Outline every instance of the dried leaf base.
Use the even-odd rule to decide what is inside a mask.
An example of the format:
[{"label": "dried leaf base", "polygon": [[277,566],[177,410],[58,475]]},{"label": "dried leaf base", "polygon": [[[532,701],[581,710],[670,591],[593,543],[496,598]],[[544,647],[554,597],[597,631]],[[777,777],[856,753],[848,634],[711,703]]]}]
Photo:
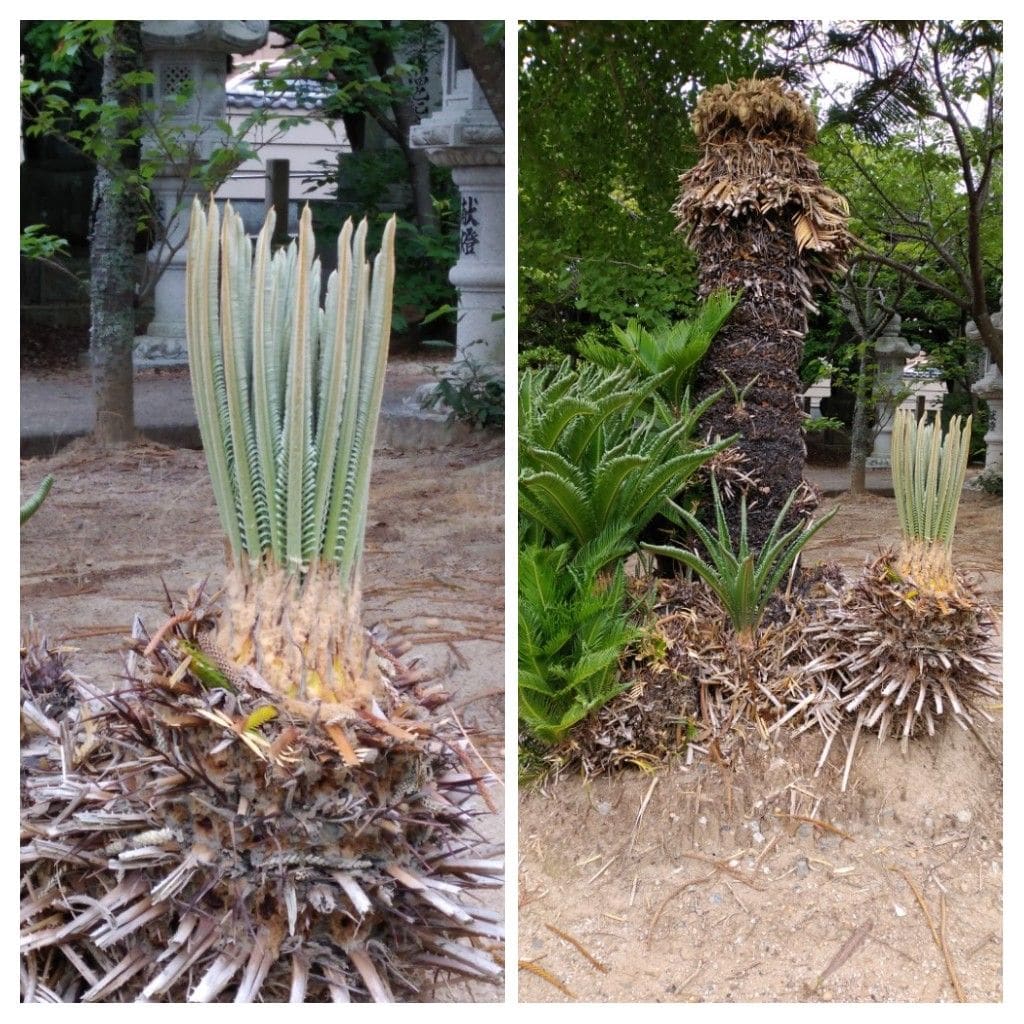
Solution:
[{"label": "dried leaf base", "polygon": [[501,886],[502,862],[478,856],[469,802],[481,781],[467,768],[445,721],[432,720],[427,707],[437,699],[393,668],[365,703],[350,706],[345,717],[320,702],[274,700],[260,687],[207,688],[189,670],[179,647],[187,626],[158,641],[147,664],[130,657],[130,679],[110,694],[73,678],[71,700],[45,703],[36,660],[23,656],[23,694],[44,724],[32,730],[22,768],[22,999],[27,1002],[155,1001],[320,1002],[415,1000],[431,971],[495,982],[502,973],[495,957],[503,934],[497,914],[473,903],[473,890]]}]

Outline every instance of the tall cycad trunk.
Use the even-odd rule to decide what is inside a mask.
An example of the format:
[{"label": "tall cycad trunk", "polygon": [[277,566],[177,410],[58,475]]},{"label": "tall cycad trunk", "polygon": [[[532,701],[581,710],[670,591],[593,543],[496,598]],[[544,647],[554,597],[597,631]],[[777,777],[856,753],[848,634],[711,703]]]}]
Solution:
[{"label": "tall cycad trunk", "polygon": [[[814,310],[812,291],[840,269],[848,244],[846,200],[823,185],[805,150],[817,139],[813,115],[798,94],[786,89],[780,78],[717,86],[699,99],[692,122],[703,151],[701,162],[680,177],[682,191],[675,210],[699,258],[699,289],[701,298],[720,288],[743,292],[743,298],[710,347],[696,382],[700,399],[724,387],[725,392],[705,416],[705,427],[714,436],[742,435],[737,445],[744,458],[743,472],[754,482],[747,495],[750,544],[756,550],[762,545],[791,492],[801,483],[806,451],[802,435],[799,370],[808,309]],[[726,512],[731,534],[738,539],[742,487],[734,489]],[[784,528],[789,528],[799,515],[796,506]]]},{"label": "tall cycad trunk", "polygon": [[140,208],[138,191],[125,185],[125,179],[138,164],[137,147],[119,148],[119,141],[133,125],[132,111],[139,111],[138,86],[126,84],[126,76],[141,69],[141,45],[140,22],[117,21],[113,30],[110,46],[103,59],[102,98],[105,105],[114,105],[122,114],[108,119],[101,134],[108,154],[100,162],[94,184],[93,223],[90,252],[90,306],[91,314],[90,353],[96,414],[94,432],[96,440],[107,445],[131,440],[135,433],[133,405],[133,368],[132,357],[135,329],[135,280],[134,247]]}]

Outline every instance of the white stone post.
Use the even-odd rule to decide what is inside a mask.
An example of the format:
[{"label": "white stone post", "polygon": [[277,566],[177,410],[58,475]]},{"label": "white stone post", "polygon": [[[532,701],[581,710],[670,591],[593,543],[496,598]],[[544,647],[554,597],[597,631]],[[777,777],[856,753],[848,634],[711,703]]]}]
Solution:
[{"label": "white stone post", "polygon": [[[142,21],[142,36],[147,65],[156,78],[151,99],[161,106],[190,86],[193,90],[192,102],[180,109],[175,108],[171,120],[181,126],[200,125],[200,132],[193,142],[198,160],[208,156],[216,137],[215,123],[225,117],[225,86],[229,53],[250,53],[265,43],[269,27],[268,21]],[[189,207],[200,186],[195,182],[182,183],[186,170],[170,163],[152,180],[152,187],[166,234],[165,244],[158,243],[149,255],[150,273],[160,273],[153,295],[154,315],[146,334],[136,337],[135,358],[136,365],[175,365],[187,363],[185,323],[185,265]],[[168,262],[168,253],[178,247]]]},{"label": "white stone post", "polygon": [[919,345],[912,344],[900,336],[901,317],[895,313],[875,343],[874,348],[878,368],[876,380],[880,396],[876,410],[878,427],[872,452],[865,462],[868,469],[891,468],[891,445],[893,422],[907,358],[919,354],[921,350]]},{"label": "white stone post", "polygon": [[[989,410],[989,419],[988,430],[985,436],[986,448],[985,472],[1002,473],[1003,445],[1003,404],[1001,371],[985,351],[985,373],[972,387],[972,391],[987,402]],[[980,333],[974,321],[970,321],[965,328],[966,337],[976,344],[980,344]],[[991,315],[992,326],[1002,332],[1002,315],[1001,310]]]},{"label": "white stone post", "polygon": [[460,224],[459,257],[449,276],[459,293],[455,362],[468,361],[490,376],[504,376],[504,135],[470,69],[464,63],[453,38],[445,28],[441,109],[410,131],[411,146],[424,149],[433,163],[453,168],[453,179],[460,192]]}]

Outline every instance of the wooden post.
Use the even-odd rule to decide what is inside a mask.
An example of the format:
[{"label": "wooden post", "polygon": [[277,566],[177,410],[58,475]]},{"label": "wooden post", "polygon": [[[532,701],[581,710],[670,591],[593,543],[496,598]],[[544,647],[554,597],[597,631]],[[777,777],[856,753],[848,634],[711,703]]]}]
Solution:
[{"label": "wooden post", "polygon": [[267,211],[272,207],[276,210],[277,216],[274,234],[271,241],[272,246],[287,245],[290,237],[288,230],[289,186],[290,162],[285,159],[273,159],[266,162],[267,173],[265,207]]}]

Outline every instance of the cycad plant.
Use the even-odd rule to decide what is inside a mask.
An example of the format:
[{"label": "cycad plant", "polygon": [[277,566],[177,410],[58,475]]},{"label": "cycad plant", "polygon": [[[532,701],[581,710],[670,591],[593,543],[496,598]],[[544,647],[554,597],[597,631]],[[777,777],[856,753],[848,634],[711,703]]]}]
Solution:
[{"label": "cycad plant", "polygon": [[677,418],[669,415],[657,393],[669,372],[642,378],[624,367],[611,371],[585,364],[573,369],[567,361],[555,369],[522,372],[519,389],[519,509],[530,540],[570,544],[575,552],[591,545],[602,550],[605,565],[635,549],[644,527],[659,513],[674,517],[674,501],[696,471],[731,442],[732,438],[705,446],[692,440],[697,423],[716,395],[691,409],[685,400]]},{"label": "cycad plant", "polygon": [[944,438],[937,422],[922,422],[902,411],[895,419],[892,447],[892,474],[903,539],[899,552],[888,551],[867,566],[861,578],[837,601],[830,615],[812,628],[825,659],[815,659],[840,687],[844,710],[856,715],[857,728],[875,729],[880,736],[897,735],[904,742],[923,729],[932,735],[943,716],[952,718],[965,729],[972,726],[976,715],[990,717],[985,705],[998,697],[994,672],[993,622],[975,590],[953,567],[951,553],[954,527],[966,469],[971,424],[954,417]]},{"label": "cycad plant", "polygon": [[427,972],[455,972],[490,981],[501,973],[488,948],[501,936],[497,913],[459,901],[462,890],[499,884],[500,862],[474,856],[466,802],[479,783],[449,728],[428,715],[437,699],[368,638],[359,621],[359,583],[369,472],[391,317],[394,221],[387,226],[372,271],[364,256],[366,226],[343,228],[323,310],[309,209],[302,214],[297,244],[271,254],[272,212],[252,252],[238,216],[193,209],[187,274],[189,351],[197,411],[230,559],[223,612],[215,614],[201,591],[150,638],[138,622],[125,685],[107,694],[78,682],[74,699],[43,727],[54,747],[24,762],[22,979],[24,1001],[386,1001],[402,995],[420,999]]},{"label": "cycad plant", "polygon": [[752,648],[756,631],[774,593],[804,546],[836,514],[836,508],[809,525],[799,524],[781,535],[782,527],[797,492],[792,493],[780,511],[760,550],[752,551],[748,539],[746,497],[741,500],[738,543],[734,544],[731,538],[722,501],[715,479],[712,475],[712,488],[717,533],[713,535],[689,510],[680,510],[680,516],[701,542],[711,561],[705,561],[698,554],[673,546],[644,546],[653,553],[674,559],[696,573],[718,597],[732,622],[738,646]]},{"label": "cycad plant", "polygon": [[612,330],[617,346],[591,340],[582,341],[578,346],[580,353],[586,360],[609,370],[622,366],[632,367],[645,376],[662,375],[659,393],[671,411],[678,416],[684,406],[697,369],[715,336],[725,323],[741,297],[719,289],[710,294],[691,319],[683,320],[662,329],[648,330],[639,320],[630,319],[624,328],[612,324]]},{"label": "cycad plant", "polygon": [[626,578],[620,564],[608,580],[598,582],[599,559],[590,559],[586,554],[573,556],[567,543],[551,548],[529,543],[521,547],[519,558],[519,718],[527,734],[545,746],[557,746],[572,727],[620,693],[625,685],[619,680],[618,665],[624,651],[641,633],[631,623],[626,601]]}]

